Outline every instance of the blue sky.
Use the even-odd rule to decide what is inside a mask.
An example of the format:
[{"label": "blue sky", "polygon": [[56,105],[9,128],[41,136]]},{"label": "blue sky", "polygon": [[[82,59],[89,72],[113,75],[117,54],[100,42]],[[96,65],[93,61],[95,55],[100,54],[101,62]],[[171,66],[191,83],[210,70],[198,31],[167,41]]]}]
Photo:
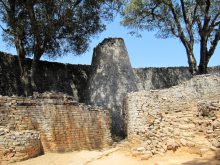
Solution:
[{"label": "blue sky", "polygon": [[[185,50],[181,42],[177,39],[159,39],[155,37],[153,32],[146,32],[148,31],[143,32],[141,38],[137,38],[128,34],[129,30],[127,28],[120,26],[120,19],[118,18],[113,22],[108,24],[106,30],[97,37],[93,38],[90,45],[90,49],[84,54],[80,56],[76,56],[69,54],[60,58],[53,60],[43,58],[43,60],[47,60],[59,62],[63,63],[80,64],[90,64],[91,62],[93,52],[93,48],[97,46],[104,38],[113,37],[120,37],[124,39],[129,55],[132,66],[136,68],[145,67],[157,67],[180,66],[188,66],[187,61]],[[210,61],[209,66],[220,65],[220,43],[215,52],[215,53]],[[15,54],[15,49],[7,47],[0,37],[0,50],[6,52],[10,53]],[[196,58],[199,63],[199,47],[200,46],[196,45],[195,50]]]}]

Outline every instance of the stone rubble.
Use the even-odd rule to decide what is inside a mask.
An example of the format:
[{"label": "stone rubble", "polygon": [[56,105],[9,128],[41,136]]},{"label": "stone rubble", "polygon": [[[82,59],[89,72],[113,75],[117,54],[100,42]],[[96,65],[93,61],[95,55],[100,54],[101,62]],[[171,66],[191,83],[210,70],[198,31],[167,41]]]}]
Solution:
[{"label": "stone rubble", "polygon": [[197,76],[179,86],[175,86],[169,89],[135,92],[128,94],[125,100],[124,111],[128,140],[140,139],[142,141],[140,147],[133,150],[135,150],[145,157],[145,151],[147,155],[162,154],[169,150],[175,151],[180,147],[196,148],[201,155],[208,150],[220,147],[220,95],[220,76],[206,75],[204,76]]}]

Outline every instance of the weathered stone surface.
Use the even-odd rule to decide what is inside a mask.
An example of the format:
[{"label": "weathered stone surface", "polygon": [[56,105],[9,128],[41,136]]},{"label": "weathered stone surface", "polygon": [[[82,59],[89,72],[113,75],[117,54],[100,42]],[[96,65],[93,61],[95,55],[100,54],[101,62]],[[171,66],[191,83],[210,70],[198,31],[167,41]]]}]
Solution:
[{"label": "weathered stone surface", "polygon": [[[80,102],[84,102],[86,97],[84,92],[88,77],[93,69],[91,65],[80,65],[64,64],[53,62],[40,61],[39,64],[40,69],[37,74],[36,78],[37,90],[41,93],[47,91],[53,91],[62,92],[73,96],[77,91]],[[138,80],[138,86],[142,86],[145,90],[167,88],[178,84],[193,77],[189,72],[187,67],[163,67],[161,68],[142,68],[134,69],[135,76]],[[16,95],[20,95],[24,94],[20,80],[19,69],[18,61],[17,56],[13,56],[2,52],[0,52],[0,94],[9,96]],[[208,73],[220,75],[220,66],[216,67],[212,67],[208,68]],[[26,64],[29,69],[31,68],[31,59],[26,59]]]},{"label": "weathered stone surface", "polygon": [[207,149],[220,146],[220,125],[219,121],[220,103],[219,104],[220,96],[220,77],[216,75],[206,75],[202,76],[197,76],[182,84],[168,89],[145,91],[129,93],[126,98],[124,103],[125,111],[124,109],[127,127],[128,140],[133,139],[133,137],[137,138],[143,141],[141,145],[146,144],[145,150],[150,151],[154,154],[166,152],[166,150],[175,150],[182,145],[190,148]]},{"label": "weathered stone surface", "polygon": [[[61,93],[51,93],[47,92],[42,94],[35,93],[33,97],[28,98],[18,97],[0,97],[0,127],[5,129],[0,129],[0,160],[9,161],[19,161],[33,156],[31,155],[37,155],[38,150],[34,150],[33,154],[29,154],[29,148],[22,148],[24,143],[31,146],[35,147],[35,140],[31,140],[34,139],[39,140],[42,145],[42,150],[45,152],[61,152],[88,149],[101,149],[110,145],[112,142],[110,130],[111,124],[111,120],[109,111],[99,107],[89,106],[76,102],[73,97],[65,95]],[[26,153],[18,158],[12,158],[14,154],[21,152],[19,151]],[[9,156],[5,157],[4,153],[6,150]],[[39,136],[35,136],[37,130],[37,132],[41,139],[37,139]],[[12,146],[16,149],[11,150]]]},{"label": "weathered stone surface", "polygon": [[34,157],[41,155],[43,152],[42,144],[41,143],[40,139],[40,135],[38,131],[29,130],[16,132],[17,131],[10,131],[6,128],[2,127],[0,127],[0,131],[4,131],[5,132],[3,136],[2,134],[0,137],[0,163],[4,164],[13,163],[11,162],[21,161]]},{"label": "weathered stone surface", "polygon": [[[191,78],[192,77],[189,72],[187,67],[152,68],[148,68],[132,69],[129,61],[128,54],[122,39],[105,39],[95,50],[92,65],[73,65],[42,61],[38,63],[40,70],[37,71],[36,79],[37,91],[41,93],[47,91],[56,91],[65,93],[74,96],[74,98],[79,100],[79,102],[90,103],[103,106],[112,110],[113,124],[112,130],[116,134],[123,134],[122,109],[122,101],[127,92],[145,89],[145,90],[167,88],[180,83]],[[0,52],[0,95],[6,95],[10,96],[15,95],[22,95],[24,94],[20,80],[18,60],[16,56],[13,56]],[[210,74],[220,74],[218,66],[207,69]],[[25,62],[28,69],[31,69],[31,60],[27,58]],[[153,118],[149,115],[149,121],[154,124]],[[180,113],[180,109],[177,108],[172,110]],[[165,100],[170,99],[165,96],[162,98]],[[218,117],[220,120],[220,112]]]},{"label": "weathered stone surface", "polygon": [[135,74],[141,83],[142,87],[143,85],[144,90],[158,89],[169,88],[169,87],[177,85],[183,82],[192,78],[192,76],[189,71],[187,67],[172,67],[164,68],[166,67],[162,68],[140,68],[134,69]]},{"label": "weathered stone surface", "polygon": [[92,71],[89,77],[87,87],[88,95],[88,99],[87,103],[94,105],[102,106],[111,110],[112,120],[112,132],[117,135],[123,136],[124,130],[122,115],[122,108],[123,100],[127,92],[138,91],[138,84],[135,75],[131,66],[126,48],[123,39],[119,38],[114,39],[110,38],[106,39],[95,48],[92,61]]},{"label": "weathered stone surface", "polygon": [[[37,86],[37,92],[43,93],[47,91],[53,91],[65,93],[73,96],[77,94],[80,102],[83,102],[84,98],[84,91],[89,73],[91,69],[89,65],[77,65],[63,64],[54,62],[40,61],[38,65],[39,69],[36,74],[35,82]],[[6,96],[19,95],[24,95],[22,84],[21,84],[19,68],[17,56],[13,56],[0,52],[0,94]],[[25,62],[28,69],[32,68],[31,67],[31,60],[27,58]]]}]

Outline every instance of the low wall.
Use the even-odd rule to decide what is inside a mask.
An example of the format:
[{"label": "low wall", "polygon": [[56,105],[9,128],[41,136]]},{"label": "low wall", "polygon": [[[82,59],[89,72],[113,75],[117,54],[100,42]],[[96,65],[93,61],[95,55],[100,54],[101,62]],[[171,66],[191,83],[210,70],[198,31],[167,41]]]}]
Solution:
[{"label": "low wall", "polygon": [[[111,140],[110,127],[111,123],[109,111],[96,107],[86,106],[86,105],[75,102],[72,97],[64,95],[60,93],[50,93],[38,94],[36,92],[32,98],[12,97],[0,97],[0,126],[10,130],[11,131],[20,132],[29,130],[38,131],[42,145],[42,151],[47,152],[61,152],[86,149],[100,149],[111,144]],[[9,146],[7,141],[3,141],[4,144],[0,143],[0,148],[7,150],[14,145],[12,140]],[[4,139],[9,135],[6,133],[4,134],[0,135],[0,139]],[[20,135],[15,132],[15,138],[19,139]],[[7,160],[3,154],[2,158]]]},{"label": "low wall", "polygon": [[31,130],[21,131],[12,131],[6,128],[2,127],[0,127],[0,164],[7,164],[13,162],[25,160],[34,157],[41,155],[43,153],[42,144],[41,144],[39,132]]},{"label": "low wall", "polygon": [[204,76],[197,76],[186,82],[178,86],[175,86],[168,89],[136,92],[128,94],[125,100],[124,109],[125,119],[127,127],[126,129],[129,141],[136,138],[143,141],[144,150],[153,154],[166,152],[169,149],[176,150],[179,146],[196,147],[202,150],[211,148],[213,146],[220,147],[219,129],[220,123],[219,115],[220,115],[219,103],[220,99],[220,76],[206,75]]}]

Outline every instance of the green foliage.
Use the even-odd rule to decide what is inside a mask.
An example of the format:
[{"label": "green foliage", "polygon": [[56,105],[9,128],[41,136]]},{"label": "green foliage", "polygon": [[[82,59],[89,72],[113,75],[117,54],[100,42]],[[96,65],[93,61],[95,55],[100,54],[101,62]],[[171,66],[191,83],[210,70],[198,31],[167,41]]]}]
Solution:
[{"label": "green foliage", "polygon": [[[45,55],[52,58],[65,55],[68,51],[76,55],[80,55],[86,51],[89,45],[90,39],[105,29],[103,21],[105,19],[112,20],[114,12],[114,0],[95,0],[97,1],[91,0],[0,0],[0,21],[2,22],[1,27],[4,32],[3,36],[8,43],[15,46],[16,48],[19,59],[19,64],[21,76],[20,75],[23,86],[25,95],[31,95],[33,91],[37,91],[37,87],[35,83],[35,74],[39,68],[37,64],[41,57]],[[33,58],[33,59],[30,73],[26,67],[25,58],[28,56]]]},{"label": "green foliage", "polygon": [[[174,10],[179,23],[183,30],[183,32],[187,32],[186,25],[184,18],[184,14],[185,14],[190,24],[193,34],[195,34],[195,37],[198,41],[198,28],[197,19],[204,23],[205,12],[206,4],[206,0],[184,0],[185,11],[183,13],[180,0],[124,0],[124,9],[122,12],[123,20],[121,24],[132,29],[135,31],[144,30],[158,30],[158,37],[164,38],[173,37],[179,37],[178,30],[178,26],[175,20],[172,9]],[[210,26],[213,20],[216,24],[214,28],[219,29],[218,25],[220,20],[220,0],[211,0],[210,3],[210,7],[208,15],[210,20]],[[212,31],[211,35],[215,34],[217,31]],[[189,37],[188,33],[185,37]]]},{"label": "green foliage", "polygon": [[174,37],[179,38],[185,47],[187,54],[189,63],[191,66],[193,62],[195,67],[196,67],[195,59],[193,53],[193,49],[194,43],[199,42],[201,47],[201,52],[200,56],[203,61],[199,62],[204,64],[201,65],[207,65],[210,58],[212,56],[220,38],[220,0],[124,0],[122,14],[123,18],[122,25],[123,25],[131,29],[135,32],[146,30],[151,31],[157,31],[157,37],[163,38]]},{"label": "green foliage", "polygon": [[102,21],[102,18],[110,18],[111,12],[104,10],[108,4],[111,4],[111,1],[96,0],[98,1],[90,0],[13,0],[0,0],[0,17],[5,26],[4,31],[4,36],[10,44],[15,42],[17,37],[22,40],[23,46],[27,55],[32,56],[37,50],[40,54],[44,54],[51,57],[61,56],[68,52],[72,52],[76,55],[81,54],[87,50],[91,38],[104,30],[105,26]]}]

